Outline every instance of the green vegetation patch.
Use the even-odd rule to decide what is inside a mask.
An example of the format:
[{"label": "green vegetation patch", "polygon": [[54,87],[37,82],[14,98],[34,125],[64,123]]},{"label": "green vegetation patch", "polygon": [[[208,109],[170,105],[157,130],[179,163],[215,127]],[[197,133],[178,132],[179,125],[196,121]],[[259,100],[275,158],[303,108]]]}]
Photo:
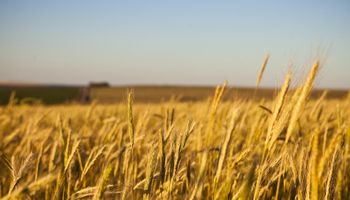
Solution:
[{"label": "green vegetation patch", "polygon": [[80,89],[79,87],[64,87],[58,86],[60,87],[48,86],[41,86],[36,87],[6,87],[0,88],[0,105],[8,104],[12,92],[15,92],[15,98],[19,100],[19,102],[24,101],[29,99],[33,100],[37,100],[45,104],[56,104],[70,102],[75,101],[78,97]]}]

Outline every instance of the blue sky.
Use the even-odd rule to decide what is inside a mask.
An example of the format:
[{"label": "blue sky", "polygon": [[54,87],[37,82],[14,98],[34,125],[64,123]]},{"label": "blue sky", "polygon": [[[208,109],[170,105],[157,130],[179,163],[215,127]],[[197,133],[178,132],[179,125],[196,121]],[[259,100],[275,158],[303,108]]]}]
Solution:
[{"label": "blue sky", "polygon": [[228,80],[231,85],[242,86],[254,86],[259,67],[265,54],[269,53],[271,57],[262,82],[262,86],[275,87],[279,85],[288,69],[292,69],[296,83],[306,73],[313,59],[320,57],[324,64],[316,83],[316,87],[337,88],[350,88],[350,1],[309,1],[305,0],[285,1],[141,1],[34,1],[0,0],[0,81],[12,81],[46,83],[84,84],[90,81],[107,81],[113,84],[180,84],[213,85]]}]

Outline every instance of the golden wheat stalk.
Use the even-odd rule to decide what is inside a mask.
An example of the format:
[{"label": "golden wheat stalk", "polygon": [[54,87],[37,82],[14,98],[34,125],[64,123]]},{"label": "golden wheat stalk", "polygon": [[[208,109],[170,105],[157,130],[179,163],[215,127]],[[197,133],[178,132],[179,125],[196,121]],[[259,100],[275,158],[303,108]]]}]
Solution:
[{"label": "golden wheat stalk", "polygon": [[133,91],[129,91],[128,94],[128,105],[127,110],[128,116],[127,114],[128,120],[128,131],[130,139],[130,142],[133,148],[134,142],[134,138],[135,138],[134,134],[135,134],[134,128],[134,124],[133,109],[133,99],[134,99],[133,95]]},{"label": "golden wheat stalk", "polygon": [[286,76],[285,80],[277,97],[274,109],[273,110],[268,127],[266,140],[265,141],[265,150],[269,150],[271,149],[279,134],[279,132],[277,131],[275,131],[275,135],[273,135],[273,130],[277,120],[280,115],[281,110],[285,100],[287,94],[291,79],[291,74],[289,71]]},{"label": "golden wheat stalk", "polygon": [[28,171],[28,169],[31,164],[33,160],[33,153],[30,153],[26,158],[22,164],[17,168],[14,157],[12,157],[11,167],[12,171],[12,180],[10,186],[10,190],[9,188],[8,194],[11,194],[12,192],[18,184],[19,182]]},{"label": "golden wheat stalk", "polygon": [[256,88],[258,88],[262,79],[264,72],[268,62],[270,56],[268,55],[270,54],[266,54],[266,56],[265,56],[262,64],[260,68],[260,69],[256,82]]},{"label": "golden wheat stalk", "polygon": [[107,166],[105,170],[104,168],[103,174],[100,179],[98,184],[97,187],[96,191],[92,199],[95,200],[99,200],[104,199],[103,196],[105,189],[106,191],[107,183],[108,181],[112,171],[112,167],[111,166]]},{"label": "golden wheat stalk", "polygon": [[55,180],[56,176],[55,174],[49,174],[45,176],[41,178],[40,178],[33,182],[25,186],[21,186],[17,189],[3,197],[1,200],[20,199],[25,199],[24,196],[21,198],[19,197],[23,194],[28,194],[33,195],[38,191],[41,189],[42,189],[48,184],[49,184]]},{"label": "golden wheat stalk", "polygon": [[291,117],[287,131],[285,141],[286,145],[294,131],[296,124],[306,100],[306,99],[310,92],[312,88],[314,80],[318,71],[319,67],[319,63],[317,60],[313,65],[307,77],[306,81],[303,86],[300,94],[295,105],[292,114],[291,112]]},{"label": "golden wheat stalk", "polygon": [[309,172],[310,174],[311,172],[311,183],[308,184],[311,184],[311,191],[309,194],[311,195],[310,199],[313,200],[318,200],[319,186],[318,188],[319,182],[318,175],[317,171],[318,167],[319,143],[319,139],[320,131],[318,130],[316,130],[315,135],[312,142],[311,163],[310,161],[311,168]]},{"label": "golden wheat stalk", "polygon": [[330,199],[331,193],[332,187],[334,187],[334,183],[333,184],[332,186],[332,181],[334,182],[334,178],[335,162],[336,159],[339,146],[337,145],[333,153],[333,155],[332,157],[330,169],[327,176],[326,191],[324,200],[325,199]]},{"label": "golden wheat stalk", "polygon": [[234,110],[233,109],[232,114],[228,129],[226,133],[224,141],[220,151],[219,159],[217,168],[214,179],[215,182],[218,183],[219,179],[220,178],[224,162],[226,158],[228,146],[230,142],[234,129],[236,124],[235,122],[238,110]]}]

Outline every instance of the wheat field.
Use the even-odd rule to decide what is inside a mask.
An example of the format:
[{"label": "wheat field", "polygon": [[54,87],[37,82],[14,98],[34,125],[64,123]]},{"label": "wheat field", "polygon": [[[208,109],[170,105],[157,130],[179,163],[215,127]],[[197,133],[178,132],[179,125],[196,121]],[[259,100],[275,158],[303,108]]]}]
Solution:
[{"label": "wheat field", "polygon": [[[236,99],[229,101],[222,101],[226,83],[217,87],[212,97],[206,101],[187,103],[173,101],[147,104],[134,102],[132,90],[127,94],[125,103],[106,105],[95,103],[84,105],[77,104],[48,106],[40,105],[18,105],[15,98],[6,106],[0,108],[0,199],[191,199],[350,199],[350,98],[328,100],[325,93],[317,99],[308,99],[319,65],[317,61],[311,68],[307,78],[295,88],[291,88],[292,75],[288,73],[282,86],[273,100],[259,100]],[[259,74],[257,88],[263,75]]]}]

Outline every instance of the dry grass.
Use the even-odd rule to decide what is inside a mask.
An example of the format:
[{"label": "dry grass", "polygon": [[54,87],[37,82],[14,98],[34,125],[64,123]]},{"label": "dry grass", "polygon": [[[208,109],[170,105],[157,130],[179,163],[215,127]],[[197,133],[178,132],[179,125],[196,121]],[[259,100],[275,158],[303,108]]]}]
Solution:
[{"label": "dry grass", "polygon": [[318,67],[316,62],[304,84],[299,86],[297,90],[289,90],[292,76],[288,73],[279,93],[274,100],[254,101],[244,101],[237,99],[222,102],[226,84],[219,86],[211,100],[192,103],[182,103],[175,100],[153,104],[133,103],[133,93],[129,92],[125,103],[108,105],[94,104],[88,105],[36,106],[8,104],[0,109],[0,199],[7,199],[347,199],[350,195],[350,99],[327,100],[324,95],[315,100],[309,100],[309,96]]}]

